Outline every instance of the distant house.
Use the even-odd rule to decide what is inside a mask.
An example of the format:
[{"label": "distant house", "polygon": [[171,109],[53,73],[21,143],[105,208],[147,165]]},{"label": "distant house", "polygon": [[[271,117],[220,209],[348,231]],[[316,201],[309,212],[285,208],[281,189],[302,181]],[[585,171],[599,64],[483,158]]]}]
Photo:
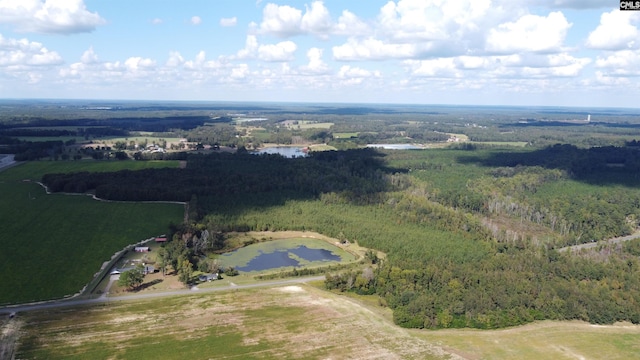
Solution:
[{"label": "distant house", "polygon": [[144,274],[151,274],[155,273],[155,267],[150,265],[145,265],[143,271]]},{"label": "distant house", "polygon": [[218,273],[213,273],[215,274],[205,274],[201,275],[198,277],[199,281],[203,282],[208,281],[213,281],[218,279]]},{"label": "distant house", "polygon": [[147,247],[142,246],[138,246],[136,247],[135,248],[135,252],[149,252],[150,250],[150,249],[147,245]]},{"label": "distant house", "polygon": [[166,236],[158,236],[160,237],[156,237],[155,240],[156,243],[163,243],[167,241],[167,240]]}]

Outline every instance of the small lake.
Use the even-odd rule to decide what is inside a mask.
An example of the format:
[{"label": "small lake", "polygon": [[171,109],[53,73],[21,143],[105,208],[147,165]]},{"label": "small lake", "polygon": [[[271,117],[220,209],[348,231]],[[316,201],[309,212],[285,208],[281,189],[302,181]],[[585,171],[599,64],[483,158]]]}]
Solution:
[{"label": "small lake", "polygon": [[303,151],[304,147],[297,147],[281,146],[279,147],[270,147],[262,149],[256,152],[258,154],[279,154],[283,156],[288,158],[299,157],[303,157],[307,156],[307,153]]},{"label": "small lake", "polygon": [[394,150],[409,150],[418,149],[422,149],[424,148],[411,144],[368,144],[367,147],[374,148],[380,148]]},{"label": "small lake", "polygon": [[[303,245],[294,248],[282,249],[266,252],[261,251],[254,257],[249,260],[246,264],[235,266],[237,270],[245,272],[260,271],[285,267],[296,267],[303,266],[311,262],[340,262],[342,258],[328,250],[322,249],[309,248]],[[227,263],[226,258],[232,258],[239,252],[246,251],[246,248],[242,248],[219,257],[223,264]]]}]

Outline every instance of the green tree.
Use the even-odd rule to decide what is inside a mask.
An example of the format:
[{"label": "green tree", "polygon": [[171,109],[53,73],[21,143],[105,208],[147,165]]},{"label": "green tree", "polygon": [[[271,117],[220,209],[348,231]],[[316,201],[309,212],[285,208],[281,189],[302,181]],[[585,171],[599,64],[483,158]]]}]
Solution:
[{"label": "green tree", "polygon": [[121,273],[118,282],[120,286],[128,287],[126,288],[130,291],[135,289],[142,284],[144,280],[144,276],[142,266],[140,265],[135,268],[131,270]]},{"label": "green tree", "polygon": [[191,278],[193,274],[193,266],[191,262],[187,259],[186,258],[182,258],[180,259],[179,260],[178,269],[178,273],[179,281],[181,282],[186,286],[188,286],[191,281]]}]

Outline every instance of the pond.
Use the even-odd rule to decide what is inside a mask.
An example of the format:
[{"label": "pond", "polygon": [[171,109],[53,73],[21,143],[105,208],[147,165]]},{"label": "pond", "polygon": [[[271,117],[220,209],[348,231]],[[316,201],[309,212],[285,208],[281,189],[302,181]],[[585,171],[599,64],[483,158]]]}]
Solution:
[{"label": "pond", "polygon": [[336,252],[321,248],[310,247],[303,245],[297,244],[287,247],[282,245],[286,244],[280,240],[276,240],[270,244],[254,244],[222,255],[218,258],[223,266],[234,266],[237,270],[245,272],[270,270],[285,267],[302,267],[310,264],[315,265],[333,262],[340,262],[345,259],[336,253],[344,251],[336,247]]},{"label": "pond", "polygon": [[380,148],[394,150],[407,150],[422,149],[424,148],[411,144],[368,144],[367,147],[374,148]]},{"label": "pond", "polygon": [[262,149],[256,152],[258,154],[279,154],[283,156],[288,158],[297,157],[304,157],[308,154],[303,150],[306,148],[300,147],[278,146],[280,147],[270,147]]}]

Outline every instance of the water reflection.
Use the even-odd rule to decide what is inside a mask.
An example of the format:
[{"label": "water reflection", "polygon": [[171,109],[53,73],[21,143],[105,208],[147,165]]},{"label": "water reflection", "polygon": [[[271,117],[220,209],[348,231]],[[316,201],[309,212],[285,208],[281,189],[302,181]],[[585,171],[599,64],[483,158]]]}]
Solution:
[{"label": "water reflection", "polygon": [[310,249],[303,245],[289,250],[279,250],[269,253],[262,253],[252,259],[244,266],[240,266],[236,267],[237,270],[246,272],[253,271],[260,271],[283,267],[293,267],[300,266],[300,262],[296,259],[290,257],[289,253],[293,254],[299,258],[308,261],[341,261],[340,257],[325,249]]}]

